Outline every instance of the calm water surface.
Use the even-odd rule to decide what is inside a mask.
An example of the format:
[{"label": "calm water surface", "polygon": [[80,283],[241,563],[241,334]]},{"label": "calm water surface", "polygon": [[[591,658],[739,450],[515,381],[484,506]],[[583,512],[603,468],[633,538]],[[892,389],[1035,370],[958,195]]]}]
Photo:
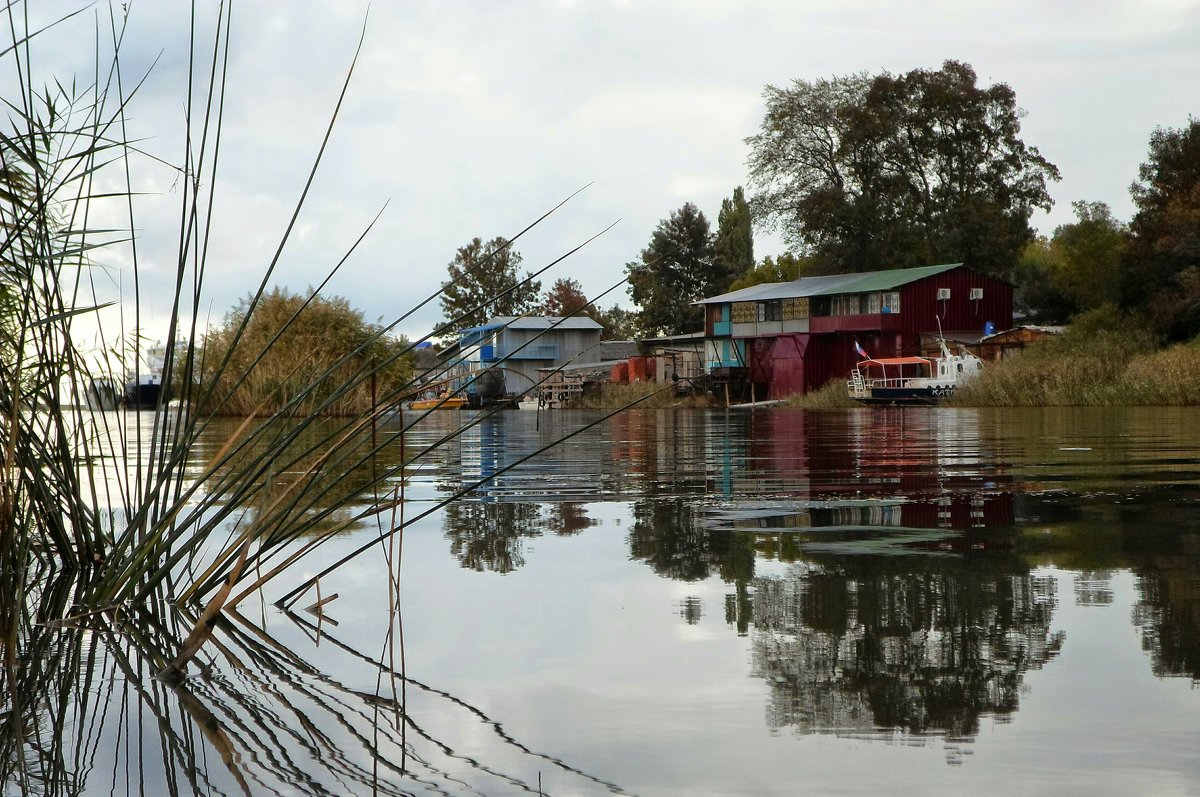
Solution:
[{"label": "calm water surface", "polygon": [[[490,476],[486,484],[409,526],[403,536],[321,580],[327,615],[280,611],[269,593],[219,629],[203,669],[180,690],[136,683],[147,665],[120,664],[119,646],[97,644],[103,679],[81,685],[91,729],[69,752],[81,794],[124,793],[128,782],[152,795],[167,789],[228,794],[602,794],[691,795],[831,793],[1200,794],[1200,409],[934,409],[834,411],[646,411],[621,414],[514,468],[511,464],[600,416],[577,412],[510,412],[488,419],[413,463],[405,481],[405,521]],[[444,411],[421,422],[388,461],[409,458],[476,415]],[[301,568],[309,574],[378,533],[373,522],[335,541]]]}]

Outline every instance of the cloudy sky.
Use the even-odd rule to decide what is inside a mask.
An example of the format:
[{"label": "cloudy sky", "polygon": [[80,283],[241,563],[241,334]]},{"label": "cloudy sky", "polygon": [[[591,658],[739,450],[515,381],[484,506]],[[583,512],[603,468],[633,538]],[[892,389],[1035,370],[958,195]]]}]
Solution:
[{"label": "cloudy sky", "polygon": [[[318,282],[383,207],[383,216],[329,288],[374,319],[391,321],[436,290],[456,249],[474,237],[511,236],[572,193],[589,186],[517,245],[527,268],[539,268],[615,222],[616,226],[547,274],[578,279],[592,296],[618,282],[659,221],[690,200],[714,223],[721,200],[746,181],[747,138],[759,129],[764,85],[852,73],[937,68],[945,58],[972,63],[983,83],[1007,82],[1025,111],[1023,139],[1060,167],[1064,179],[1051,187],[1056,209],[1034,220],[1043,233],[1072,218],[1072,200],[1107,201],[1122,220],[1133,214],[1128,192],[1155,126],[1179,127],[1200,110],[1200,3],[1183,0],[1088,0],[979,2],[610,0],[448,1],[265,0],[235,4],[221,157],[218,168],[205,314],[217,319],[256,286],[289,221],[365,25],[365,42],[331,143],[273,282],[298,291]],[[130,109],[129,131],[149,153],[170,163],[182,163],[190,9],[175,0],[132,0],[122,61],[127,82],[156,63]],[[177,173],[145,158],[134,163],[140,260],[152,335],[164,323],[180,212]],[[39,38],[34,57],[36,79],[91,74],[97,17],[106,30],[108,5],[101,4]],[[102,254],[112,284],[129,293],[128,251]],[[428,333],[441,314],[435,303],[398,327],[412,337]],[[35,22],[79,5],[61,0],[31,2]],[[197,0],[202,38],[210,37],[217,3]],[[782,252],[778,238],[756,235],[756,256]],[[628,302],[623,286],[599,303]]]}]

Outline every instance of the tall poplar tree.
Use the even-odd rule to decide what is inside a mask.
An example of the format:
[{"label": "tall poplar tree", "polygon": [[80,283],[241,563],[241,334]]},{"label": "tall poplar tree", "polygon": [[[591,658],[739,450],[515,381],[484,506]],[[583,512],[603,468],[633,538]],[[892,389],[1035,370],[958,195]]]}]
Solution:
[{"label": "tall poplar tree", "polygon": [[724,199],[718,215],[718,228],[714,242],[714,262],[722,284],[714,285],[716,294],[727,290],[730,284],[755,268],[752,221],[750,208],[745,198],[743,188],[739,185],[734,191],[732,198]]}]

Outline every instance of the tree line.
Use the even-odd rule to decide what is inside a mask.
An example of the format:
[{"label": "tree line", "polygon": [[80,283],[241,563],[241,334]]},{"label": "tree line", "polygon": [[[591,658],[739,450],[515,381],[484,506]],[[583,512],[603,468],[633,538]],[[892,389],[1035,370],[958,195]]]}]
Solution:
[{"label": "tree line", "polygon": [[[1076,220],[1040,236],[1030,223],[1034,212],[1052,208],[1048,185],[1061,179],[1058,167],[1021,139],[1021,111],[1008,84],[981,85],[971,65],[950,59],[938,69],[855,74],[765,87],[766,110],[758,132],[747,138],[749,197],[740,185],[721,204],[715,233],[704,213],[690,201],[661,220],[644,249],[624,267],[634,311],[590,307],[577,280],[559,280],[546,292],[516,272],[519,257],[501,237],[485,245],[477,238],[451,262],[442,300],[445,321],[453,330],[483,322],[483,316],[539,311],[558,316],[581,306],[615,337],[679,334],[702,329],[702,312],[690,302],[742,287],[809,276],[958,262],[1015,284],[1018,311],[1035,323],[1065,323],[1084,311],[1108,313],[1113,322],[1139,325],[1165,342],[1189,339],[1200,333],[1200,121],[1190,118],[1181,129],[1159,128],[1151,133],[1147,157],[1130,188],[1136,211],[1129,223],[1116,219],[1104,202],[1074,201]],[[753,253],[753,229],[778,232],[790,251],[756,261]],[[475,315],[462,314],[517,283],[517,288]]]},{"label": "tree line", "polygon": [[[968,64],[948,60],[940,70],[852,75],[765,88],[766,110],[759,132],[747,139],[750,195],[740,186],[721,202],[714,232],[704,212],[689,201],[660,221],[645,247],[624,266],[634,310],[590,302],[578,280],[560,277],[547,288],[522,265],[522,257],[505,238],[475,239],[457,250],[442,284],[440,338],[446,340],[497,315],[589,316],[603,326],[605,338],[625,339],[689,333],[703,329],[702,311],[693,301],[752,285],[818,275],[956,262],[1014,283],[1017,311],[1034,323],[1060,324],[1086,315],[1088,329],[1120,329],[1168,344],[1200,335],[1200,121],[1191,118],[1181,129],[1158,128],[1150,134],[1148,152],[1130,188],[1136,213],[1125,223],[1103,202],[1075,201],[1075,220],[1040,236],[1029,223],[1033,212],[1051,207],[1047,184],[1060,179],[1057,167],[1020,139],[1020,112],[1012,88],[1002,84],[982,87]],[[204,338],[202,363],[245,362],[229,373],[251,373],[224,389],[226,411],[248,415],[283,400],[349,350],[362,351],[345,369],[383,362],[380,388],[403,384],[413,372],[405,341],[383,336],[341,297],[301,296],[277,289],[252,306],[245,300]],[[12,360],[13,292],[3,278],[0,288],[0,355]],[[778,232],[791,251],[755,260],[754,228]],[[0,203],[20,203],[23,173],[7,162],[0,172]],[[345,401],[370,403],[370,396],[356,395]],[[281,356],[256,359],[268,347]],[[245,333],[234,333],[254,311]]]}]

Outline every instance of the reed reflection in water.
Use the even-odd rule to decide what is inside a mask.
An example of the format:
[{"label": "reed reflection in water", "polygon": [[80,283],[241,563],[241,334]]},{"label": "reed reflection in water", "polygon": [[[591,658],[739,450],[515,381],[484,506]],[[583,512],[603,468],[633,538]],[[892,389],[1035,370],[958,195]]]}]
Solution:
[{"label": "reed reflection in water", "polygon": [[[6,719],[5,791],[80,795],[139,787],[149,793],[484,793],[788,794],[805,791],[1187,791],[1200,781],[1194,750],[1200,742],[1200,492],[1200,414],[1190,410],[932,411],[627,412],[512,471],[505,466],[593,417],[583,413],[505,413],[414,462],[410,459],[470,415],[444,412],[419,424],[387,463],[405,462],[410,516],[491,473],[495,480],[405,531],[402,549],[361,560],[321,584],[339,597],[318,614],[274,610],[271,595],[219,625],[200,672],[173,689],[151,679],[162,650],[174,650],[190,617],[168,625],[136,614],[81,618],[77,627],[20,626],[18,687],[38,696]],[[365,527],[322,551],[331,560],[377,529]],[[45,590],[38,600],[70,601],[65,587]]]}]

